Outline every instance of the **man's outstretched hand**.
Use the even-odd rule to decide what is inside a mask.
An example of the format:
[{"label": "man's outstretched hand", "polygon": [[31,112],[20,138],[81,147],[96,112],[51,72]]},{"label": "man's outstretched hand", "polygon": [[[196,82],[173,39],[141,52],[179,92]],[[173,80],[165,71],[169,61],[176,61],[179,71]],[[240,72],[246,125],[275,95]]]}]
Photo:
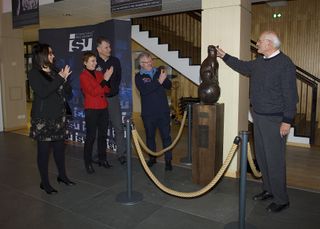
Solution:
[{"label": "man's outstretched hand", "polygon": [[219,46],[216,47],[217,51],[217,56],[221,58],[223,58],[225,56],[225,52],[220,48],[219,47]]}]

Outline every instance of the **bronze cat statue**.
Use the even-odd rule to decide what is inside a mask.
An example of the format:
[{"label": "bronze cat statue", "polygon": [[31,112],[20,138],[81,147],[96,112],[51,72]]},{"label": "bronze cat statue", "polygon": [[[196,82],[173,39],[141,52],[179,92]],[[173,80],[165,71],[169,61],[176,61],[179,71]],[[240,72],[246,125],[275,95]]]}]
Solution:
[{"label": "bronze cat statue", "polygon": [[211,105],[215,103],[219,100],[220,96],[220,89],[218,79],[218,72],[219,64],[217,60],[217,51],[215,46],[209,44],[208,49],[208,55],[206,59],[202,62],[200,69],[200,77],[201,81],[200,85],[198,89],[198,95],[200,99],[200,103],[205,104]]}]

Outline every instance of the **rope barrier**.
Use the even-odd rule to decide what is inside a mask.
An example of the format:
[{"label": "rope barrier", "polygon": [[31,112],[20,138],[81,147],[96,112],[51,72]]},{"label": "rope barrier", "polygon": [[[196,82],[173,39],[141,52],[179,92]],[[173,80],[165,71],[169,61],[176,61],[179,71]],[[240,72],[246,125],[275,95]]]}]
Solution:
[{"label": "rope barrier", "polygon": [[144,169],[150,178],[156,185],[159,188],[163,191],[169,194],[177,197],[186,198],[192,198],[200,196],[207,192],[212,188],[215,186],[215,185],[220,179],[225,172],[227,168],[230,164],[233,157],[238,147],[239,143],[239,137],[236,137],[232,146],[222,166],[219,171],[209,184],[197,191],[191,192],[182,192],[176,191],[167,187],[160,182],[154,175],[150,169],[147,165],[145,160],[139,143],[137,130],[133,129],[132,131],[132,135],[135,147],[136,147],[137,153]]},{"label": "rope barrier", "polygon": [[176,145],[182,134],[183,128],[185,124],[187,113],[187,111],[184,111],[184,113],[180,128],[179,129],[177,136],[170,146],[157,152],[151,151],[145,144],[140,136],[136,130],[136,133],[137,139],[140,144],[145,151],[149,154],[156,157],[160,156],[164,153],[170,150]]},{"label": "rope barrier", "polygon": [[261,178],[262,176],[261,172],[257,170],[257,169],[253,160],[252,155],[251,146],[249,142],[248,141],[247,148],[247,156],[249,164],[254,176],[258,178]]}]

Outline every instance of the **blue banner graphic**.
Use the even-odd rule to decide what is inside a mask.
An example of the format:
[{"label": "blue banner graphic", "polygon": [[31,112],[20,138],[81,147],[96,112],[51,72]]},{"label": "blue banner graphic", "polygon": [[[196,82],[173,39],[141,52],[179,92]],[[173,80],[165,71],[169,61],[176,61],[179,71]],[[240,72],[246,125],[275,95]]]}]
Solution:
[{"label": "blue banner graphic", "polygon": [[[105,37],[111,41],[112,53],[120,60],[122,69],[122,79],[119,93],[121,104],[123,122],[128,118],[130,118],[132,113],[132,80],[131,76],[132,72],[131,55],[131,25],[130,21],[111,20],[95,25],[83,26],[79,27],[56,29],[43,29],[39,31],[39,42],[43,43],[47,43],[54,49],[56,60],[56,65],[59,69],[66,65],[71,66],[72,72],[68,79],[73,89],[73,98],[68,102],[73,112],[73,116],[69,119],[68,124],[69,135],[68,140],[81,143],[84,143],[85,137],[85,127],[83,103],[83,96],[80,89],[80,84],[79,77],[82,70],[83,70],[82,59],[83,52],[88,51],[92,51],[96,52],[96,39],[100,36]],[[114,131],[109,128],[108,133],[107,145],[109,149],[115,150],[116,146],[113,139],[114,135]]]}]

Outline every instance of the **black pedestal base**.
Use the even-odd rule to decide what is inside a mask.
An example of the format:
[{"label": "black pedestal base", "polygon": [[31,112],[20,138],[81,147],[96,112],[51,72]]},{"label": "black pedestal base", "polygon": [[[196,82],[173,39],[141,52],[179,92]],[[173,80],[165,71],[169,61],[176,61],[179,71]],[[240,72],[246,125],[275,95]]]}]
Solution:
[{"label": "black pedestal base", "polygon": [[142,201],[143,199],[143,194],[138,192],[133,191],[129,197],[128,192],[123,192],[118,194],[116,198],[116,201],[124,205],[134,205]]},{"label": "black pedestal base", "polygon": [[239,222],[235,221],[236,222],[232,222],[225,225],[224,229],[257,229],[254,225],[247,223],[245,223],[244,227],[241,228],[239,224]]}]

